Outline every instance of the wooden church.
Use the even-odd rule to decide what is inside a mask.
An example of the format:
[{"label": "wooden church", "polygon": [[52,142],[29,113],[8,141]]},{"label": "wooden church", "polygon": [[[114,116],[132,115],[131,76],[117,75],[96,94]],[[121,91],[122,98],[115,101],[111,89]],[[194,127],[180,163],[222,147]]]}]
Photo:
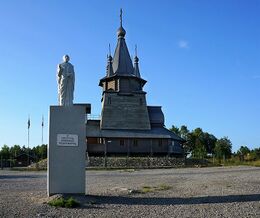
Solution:
[{"label": "wooden church", "polygon": [[160,106],[147,106],[146,97],[146,93],[143,89],[147,81],[142,78],[139,69],[139,60],[136,53],[134,60],[134,64],[131,60],[125,39],[126,32],[122,25],[122,15],[121,13],[120,26],[117,32],[117,45],[113,57],[109,54],[107,64],[106,76],[100,79],[99,85],[103,90],[101,102],[102,102],[102,110],[100,119],[93,119],[89,118],[86,125],[87,131],[87,151],[89,156],[106,155],[139,155],[143,156],[148,155],[160,155],[183,156],[184,152],[183,147],[184,140],[172,132],[165,128],[164,121],[164,115]]}]

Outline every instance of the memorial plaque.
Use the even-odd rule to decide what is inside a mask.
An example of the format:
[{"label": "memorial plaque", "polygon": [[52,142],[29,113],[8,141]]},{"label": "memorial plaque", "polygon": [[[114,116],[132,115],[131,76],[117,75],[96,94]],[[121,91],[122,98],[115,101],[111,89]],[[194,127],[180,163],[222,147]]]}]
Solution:
[{"label": "memorial plaque", "polygon": [[78,135],[72,134],[57,134],[57,145],[60,146],[78,146]]}]

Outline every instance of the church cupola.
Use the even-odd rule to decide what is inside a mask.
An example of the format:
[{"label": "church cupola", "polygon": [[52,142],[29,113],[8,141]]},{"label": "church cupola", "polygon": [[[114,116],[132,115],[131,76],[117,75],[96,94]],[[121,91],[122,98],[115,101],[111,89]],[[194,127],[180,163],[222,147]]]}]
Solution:
[{"label": "church cupola", "polygon": [[120,26],[118,30],[117,31],[118,40],[114,55],[113,60],[113,69],[115,74],[118,75],[125,75],[132,76],[134,75],[134,71],[132,61],[130,57],[129,53],[125,40],[126,31],[124,29],[122,25],[122,10],[120,10]]},{"label": "church cupola", "polygon": [[117,43],[113,58],[112,58],[109,45],[109,54],[107,63],[106,76],[100,80],[99,86],[103,87],[103,91],[107,91],[111,92],[112,91],[119,92],[122,94],[130,94],[134,92],[143,92],[143,87],[146,82],[143,78],[142,80],[139,69],[139,60],[137,56],[137,51],[135,52],[134,65],[130,56],[125,39],[126,32],[122,25],[122,9],[120,12],[120,26],[117,31]]},{"label": "church cupola", "polygon": [[141,76],[140,77],[139,64],[139,58],[137,56],[137,46],[135,46],[135,51],[134,66],[134,73],[136,77],[140,78]]},{"label": "church cupola", "polygon": [[107,64],[107,74],[106,72],[107,77],[112,77],[114,73],[113,70],[112,64],[112,60],[113,60],[111,55],[109,55],[107,59],[108,59]]}]

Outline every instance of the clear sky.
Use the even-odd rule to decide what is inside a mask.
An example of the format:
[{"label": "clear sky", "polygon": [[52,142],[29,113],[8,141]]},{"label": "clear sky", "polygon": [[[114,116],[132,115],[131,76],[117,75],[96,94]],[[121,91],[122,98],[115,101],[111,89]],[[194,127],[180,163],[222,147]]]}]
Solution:
[{"label": "clear sky", "polygon": [[167,127],[185,125],[190,129],[200,127],[218,137],[228,136],[233,144],[233,152],[243,145],[253,148],[260,147],[260,0],[178,0],[142,1],[138,0],[124,1],[88,1],[14,0],[0,2],[0,98],[1,102],[0,113],[0,146],[6,144],[10,146],[17,144],[27,146],[27,125],[28,113],[31,118],[31,136],[30,147],[41,144],[41,120],[43,114],[45,119],[44,136],[44,143],[48,143],[48,115],[49,105],[57,105],[56,67],[64,54],[69,54],[76,73],[75,103],[92,103],[92,114],[101,114],[101,89],[98,85],[99,81],[105,74],[107,53],[109,42],[113,52],[117,41],[116,31],[119,26],[119,10],[123,7],[123,25],[126,30],[126,40],[129,51],[133,56],[135,43],[137,44],[141,75],[148,81],[145,87],[148,105],[161,105],[165,115]]}]

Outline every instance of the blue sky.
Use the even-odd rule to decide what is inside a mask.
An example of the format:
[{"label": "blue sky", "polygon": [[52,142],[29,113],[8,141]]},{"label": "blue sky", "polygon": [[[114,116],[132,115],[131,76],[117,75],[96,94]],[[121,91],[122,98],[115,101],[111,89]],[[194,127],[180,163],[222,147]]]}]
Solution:
[{"label": "blue sky", "polygon": [[254,148],[260,146],[260,15],[260,0],[217,0],[125,1],[54,1],[15,0],[1,2],[0,13],[0,98],[1,102],[0,113],[0,146],[6,144],[10,146],[17,144],[27,146],[27,125],[28,113],[31,118],[31,136],[30,147],[41,144],[41,116],[45,116],[44,143],[47,143],[48,130],[47,126],[49,105],[57,105],[56,67],[64,54],[69,54],[76,73],[75,103],[92,103],[92,114],[100,114],[101,106],[101,89],[98,85],[99,79],[105,75],[106,59],[109,42],[113,52],[117,41],[116,31],[119,26],[119,9],[123,7],[123,25],[126,30],[126,40],[129,51],[133,56],[135,43],[137,44],[142,77],[148,81],[145,87],[148,105],[161,105],[165,115],[167,127],[185,124],[190,130],[199,127],[219,137],[227,136],[232,140],[234,152],[242,145]]}]

